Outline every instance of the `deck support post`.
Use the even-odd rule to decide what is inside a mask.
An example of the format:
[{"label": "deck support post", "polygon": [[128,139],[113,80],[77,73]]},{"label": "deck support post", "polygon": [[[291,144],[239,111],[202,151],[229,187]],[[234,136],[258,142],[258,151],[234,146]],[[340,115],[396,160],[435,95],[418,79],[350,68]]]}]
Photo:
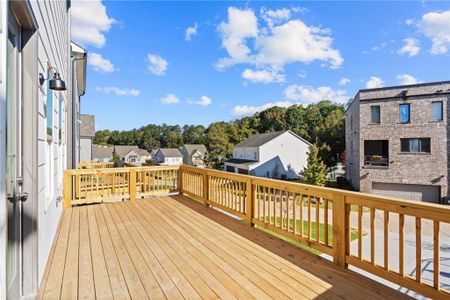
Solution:
[{"label": "deck support post", "polygon": [[207,206],[209,205],[209,177],[207,173],[207,170],[205,169],[202,175],[203,175],[203,197],[204,205]]},{"label": "deck support post", "polygon": [[183,183],[182,178],[183,180],[182,171],[182,166],[180,166],[178,170],[177,177],[177,189],[179,194],[182,195],[183,193]]},{"label": "deck support post", "polygon": [[340,194],[336,194],[333,200],[333,204],[332,208],[333,212],[332,228],[333,236],[332,240],[333,248],[333,262],[340,267],[347,268],[346,257],[349,250],[348,248],[349,240],[349,219],[348,221],[349,214],[349,210],[345,202],[345,196]]},{"label": "deck support post", "polygon": [[130,168],[129,179],[128,185],[129,191],[130,201],[132,201],[136,200],[136,195],[137,181],[136,172],[135,168]]},{"label": "deck support post", "polygon": [[[71,207],[71,175],[69,172],[65,171],[64,172],[64,176],[63,199],[63,206],[65,209]],[[79,189],[78,183],[77,181],[77,187],[75,188]]]},{"label": "deck support post", "polygon": [[246,222],[249,226],[253,226],[252,220],[254,213],[254,200],[255,196],[253,184],[251,179],[247,179],[249,180],[246,180]]}]

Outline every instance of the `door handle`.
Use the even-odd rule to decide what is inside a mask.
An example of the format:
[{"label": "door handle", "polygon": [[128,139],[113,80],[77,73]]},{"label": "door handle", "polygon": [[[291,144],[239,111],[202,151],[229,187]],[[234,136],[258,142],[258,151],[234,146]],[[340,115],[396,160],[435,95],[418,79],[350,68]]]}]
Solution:
[{"label": "door handle", "polygon": [[22,193],[19,193],[14,196],[8,193],[7,195],[7,199],[11,202],[18,201],[25,202],[28,198],[28,193],[26,192]]}]

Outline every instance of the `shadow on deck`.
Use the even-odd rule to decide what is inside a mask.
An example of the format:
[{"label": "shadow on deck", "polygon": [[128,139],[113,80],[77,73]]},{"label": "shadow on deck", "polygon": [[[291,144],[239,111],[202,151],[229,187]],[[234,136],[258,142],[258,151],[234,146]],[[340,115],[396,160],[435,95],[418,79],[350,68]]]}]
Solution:
[{"label": "shadow on deck", "polygon": [[340,269],[324,259],[297,248],[284,241],[246,225],[219,212],[199,204],[184,196],[176,195],[126,202],[79,206],[64,210],[40,289],[40,298],[48,299],[61,298],[159,298],[214,299],[218,298],[269,299],[312,299],[321,298],[330,299],[343,298],[347,299],[364,298],[403,299],[407,296],[348,270]]}]

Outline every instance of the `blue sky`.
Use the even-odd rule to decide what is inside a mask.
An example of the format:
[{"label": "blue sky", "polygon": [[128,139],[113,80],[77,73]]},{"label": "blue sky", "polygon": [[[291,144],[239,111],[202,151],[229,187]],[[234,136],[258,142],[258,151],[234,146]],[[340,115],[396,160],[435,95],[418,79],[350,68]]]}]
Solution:
[{"label": "blue sky", "polygon": [[274,105],[286,106],[297,103],[308,104],[325,98],[343,104],[360,89],[411,83],[450,80],[450,4],[446,2],[190,2],[97,1],[74,1],[72,11],[72,39],[88,50],[87,93],[82,98],[82,112],[96,115],[97,129],[131,129],[152,123],[185,124],[208,124],[215,121],[235,119]]}]

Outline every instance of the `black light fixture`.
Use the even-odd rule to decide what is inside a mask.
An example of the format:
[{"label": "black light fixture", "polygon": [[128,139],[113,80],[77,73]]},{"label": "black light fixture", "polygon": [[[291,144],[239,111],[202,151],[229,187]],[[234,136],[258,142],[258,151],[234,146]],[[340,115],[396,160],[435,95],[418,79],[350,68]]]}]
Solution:
[{"label": "black light fixture", "polygon": [[66,86],[65,81],[61,79],[60,75],[56,68],[52,67],[50,67],[48,71],[52,70],[52,69],[56,72],[52,75],[47,78],[46,79],[42,73],[39,74],[39,79],[40,85],[43,85],[46,80],[49,79],[49,88],[52,90],[60,91],[64,91],[66,90]]}]

